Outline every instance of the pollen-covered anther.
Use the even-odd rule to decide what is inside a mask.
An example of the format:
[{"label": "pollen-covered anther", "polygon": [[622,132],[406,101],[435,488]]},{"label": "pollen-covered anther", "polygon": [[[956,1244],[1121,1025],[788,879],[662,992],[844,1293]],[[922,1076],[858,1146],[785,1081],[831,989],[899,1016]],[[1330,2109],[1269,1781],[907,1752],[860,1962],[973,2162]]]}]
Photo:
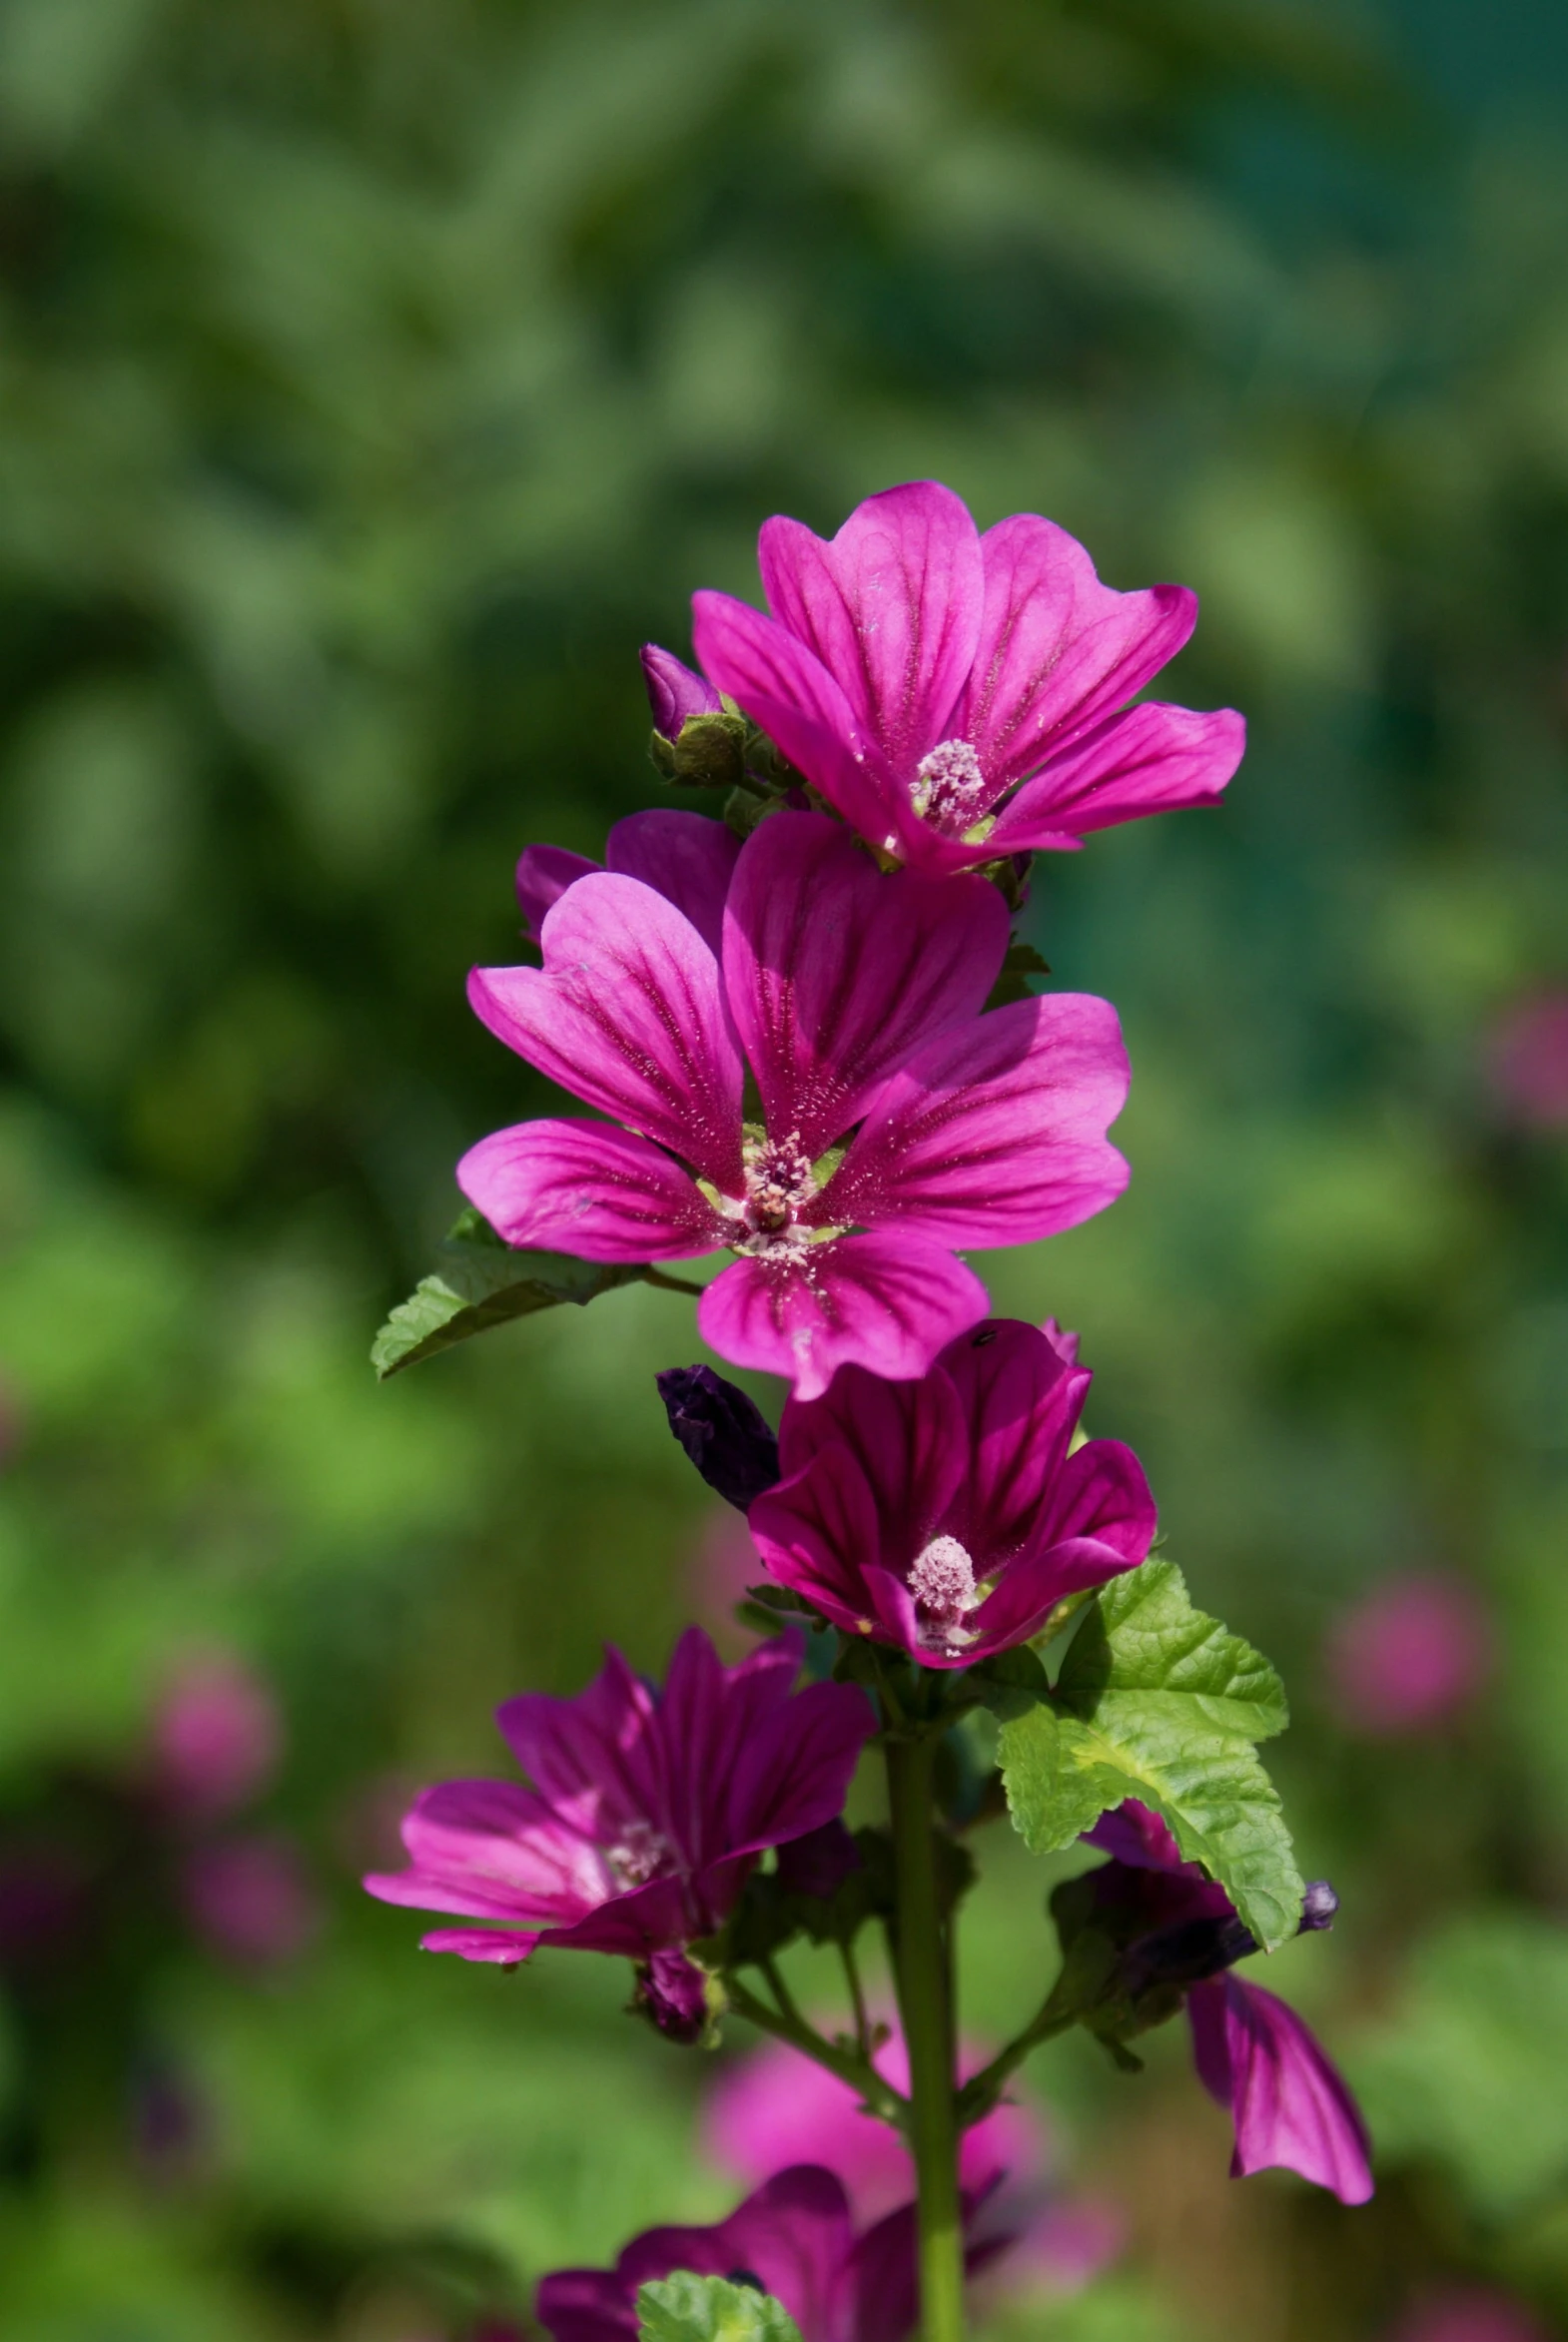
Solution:
[{"label": "pollen-covered anther", "polygon": [[796,1225],[797,1218],[816,1190],[811,1162],[795,1132],[780,1140],[761,1138],[746,1144],[744,1170],[745,1189],[736,1248],[752,1252],[803,1249],[808,1238]]},{"label": "pollen-covered anther", "polygon": [[618,1840],[606,1850],[606,1860],[617,1885],[624,1890],[640,1886],[677,1868],[675,1852],[669,1841],[646,1821],[632,1818],[624,1827]]},{"label": "pollen-covered anther", "polygon": [[911,1565],[908,1583],[923,1618],[922,1624],[930,1639],[946,1647],[971,1639],[962,1628],[961,1622],[978,1601],[973,1560],[961,1541],[944,1533],[929,1542]]},{"label": "pollen-covered anther", "polygon": [[919,762],[911,802],[917,815],[956,832],[963,832],[985,808],[987,788],[978,752],[968,740],[954,739],[939,743]]}]

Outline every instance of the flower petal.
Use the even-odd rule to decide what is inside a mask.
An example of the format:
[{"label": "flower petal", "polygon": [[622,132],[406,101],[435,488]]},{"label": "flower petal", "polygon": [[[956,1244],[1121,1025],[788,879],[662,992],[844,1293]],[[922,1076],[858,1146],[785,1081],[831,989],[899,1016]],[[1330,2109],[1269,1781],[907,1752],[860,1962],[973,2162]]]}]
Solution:
[{"label": "flower petal", "polygon": [[873,1089],[934,1035],[978,1016],[1007,952],[1008,914],[999,892],[978,877],[930,879],[908,871],[881,873],[841,825],[820,814],[784,812],[764,821],[742,850],[727,902],[723,954],[725,986],[735,1024],[758,1082],[770,1134],[797,1133],[808,1157],[818,1156],[860,1118]]},{"label": "flower petal", "polygon": [[677,739],[688,716],[719,712],[721,702],[717,691],[670,652],[652,643],[642,646],[640,659],[651,712],[656,730],[672,742]]},{"label": "flower petal", "polygon": [[1076,843],[1083,835],[1155,813],[1216,803],[1245,753],[1245,720],[1233,710],[1198,712],[1163,703],[1144,703],[1110,719],[1049,760],[1004,809],[986,843],[989,853],[1002,854]]},{"label": "flower petal", "polygon": [[402,1834],[412,1867],[403,1873],[367,1877],[366,1889],[380,1900],[402,1906],[487,1918],[572,1924],[602,1902],[610,1887],[602,1865],[582,1833],[565,1825],[542,1798],[512,1784],[480,1780],[448,1782],[421,1794],[403,1822]]},{"label": "flower petal", "polygon": [[541,1940],[540,1933],[500,1929],[435,1930],[420,1938],[420,1949],[432,1952],[451,1952],[470,1960],[515,1967],[529,1957]]},{"label": "flower petal", "polygon": [[1130,1073],[1115,1010],[1094,996],[1052,995],[1008,1006],[927,1044],[879,1094],[839,1170],[813,1207],[823,1223],[892,1221],[948,1245],[1000,1245],[1036,1240],[1078,1224],[1115,1200],[1127,1183],[1129,1166],[1103,1136],[1125,1101]]},{"label": "flower petal", "polygon": [[633,2288],[611,2270],[566,2269],[553,2272],[541,2278],[536,2291],[535,2319],[554,2342],[636,2342],[637,2324]]},{"label": "flower petal", "polygon": [[1089,1540],[1119,1555],[1121,1569],[1137,1566],[1148,1556],[1158,1527],[1158,1512],[1145,1472],[1135,1452],[1119,1440],[1090,1439],[1065,1461],[1056,1480],[1039,1534],[1054,1545],[1066,1540]]},{"label": "flower petal", "polygon": [[1331,2191],[1345,2204],[1365,2203],[1374,2191],[1369,2162],[1370,2144],[1359,2110],[1345,2083],[1303,2021],[1276,1995],[1231,1975],[1196,1985],[1187,1998],[1197,2071],[1206,2088],[1231,2111],[1235,2133],[1232,2177],[1280,2165]]},{"label": "flower petal", "polygon": [[578,1694],[564,1698],[534,1692],[504,1702],[495,1714],[498,1727],[517,1761],[562,1822],[605,1847],[614,1843],[630,1825],[652,1823],[666,1808],[666,1776],[656,1697],[613,1646],[608,1646],[602,1671]]},{"label": "flower petal", "polygon": [[735,1774],[746,1747],[776,1712],[791,1708],[791,1692],[803,1661],[804,1637],[791,1631],[765,1644],[735,1668],[725,1668],[704,1630],[689,1626],[676,1643],[657,1710],[656,1734],[663,1752],[663,1798],[659,1809],[645,1809],[679,1848],[692,1870],[740,1851],[754,1851],[729,1833],[728,1815]]},{"label": "flower petal", "polygon": [[1043,1506],[1061,1469],[1092,1380],[1088,1370],[1068,1366],[1044,1332],[1022,1321],[993,1320],[962,1335],[942,1353],[937,1370],[955,1394],[959,1441],[970,1465],[955,1489],[953,1508],[940,1525],[970,1550],[979,1578],[1042,1540],[1038,1534]]},{"label": "flower petal", "polygon": [[988,1302],[981,1281],[938,1242],[899,1230],[855,1235],[812,1246],[802,1255],[749,1256],[736,1261],[707,1288],[698,1307],[698,1329],[714,1349],[732,1361],[793,1377],[797,1394],[810,1399],[825,1389],[838,1365],[854,1361],[894,1380],[921,1375],[945,1341],[984,1313]]},{"label": "flower petal", "polygon": [[1112,1545],[1086,1537],[1054,1543],[1039,1552],[1021,1557],[1007,1568],[995,1590],[965,1622],[978,1638],[976,1646],[964,1655],[969,1662],[1024,1641],[1038,1631],[1058,1601],[1071,1594],[1103,1585],[1129,1568],[1128,1560]]},{"label": "flower petal", "polygon": [[544,969],[473,970],[468,997],[479,1019],[509,1047],[576,1097],[668,1147],[728,1192],[739,1191],[742,1067],[726,1023],[716,961],[690,923],[655,891],[626,876],[608,873],[582,877],[557,900],[542,924]]},{"label": "flower petal", "polygon": [[980,639],[985,590],[980,539],[967,507],[953,491],[934,481],[917,481],[882,491],[859,504],[832,540],[822,540],[800,522],[777,516],[763,526],[758,545],[764,588],[773,613],[830,671],[900,777],[908,775],[930,748],[951,735],[950,718],[968,677]]},{"label": "flower petal", "polygon": [[1036,771],[1048,755],[1132,699],[1186,641],[1196,621],[1197,599],[1188,589],[1169,584],[1123,594],[1100,583],[1088,552],[1064,528],[1035,514],[1015,514],[980,539],[984,576],[984,613],[972,672],[954,733],[974,744],[989,782],[999,789]]},{"label": "flower petal", "polygon": [[698,1255],[725,1241],[722,1224],[682,1167],[646,1141],[611,1126],[585,1120],[545,1118],[498,1132],[477,1143],[460,1161],[455,1173],[459,1187],[511,1246],[556,1249],[584,1259],[635,1262]]},{"label": "flower petal", "polygon": [[781,1426],[780,1470],[796,1475],[827,1447],[852,1457],[875,1510],[876,1526],[871,1538],[854,1549],[857,1560],[902,1573],[936,1531],[971,1472],[962,1416],[951,1381],[936,1370],[915,1381],[893,1382],[846,1364],[820,1399],[787,1401]]},{"label": "flower petal", "polygon": [[721,949],[723,906],[741,846],[736,834],[718,819],[674,808],[654,808],[628,816],[610,827],[606,845],[606,868],[649,886],[682,913],[717,957]]},{"label": "flower petal", "polygon": [[739,1749],[729,1785],[726,1837],[736,1851],[757,1851],[798,1838],[840,1817],[861,1752],[877,1729],[877,1717],[863,1688],[852,1684],[810,1684],[764,1717],[753,1735]]},{"label": "flower petal", "polygon": [[579,879],[600,870],[601,866],[574,852],[547,844],[527,846],[518,860],[515,872],[516,892],[524,923],[524,934],[536,943],[544,917],[563,893]]},{"label": "flower petal", "polygon": [[755,2277],[790,2312],[802,2334],[817,2342],[838,2342],[848,2332],[841,2295],[854,2241],[848,2201],[841,2180],[821,2166],[801,2165],[777,2173],[723,2222],[708,2228],[672,2226],[648,2231],[623,2249],[615,2272],[632,2297],[642,2284],[680,2270],[723,2276],[740,2269]]},{"label": "flower petal", "polygon": [[[754,1501],[748,1512],[748,1526],[767,1570],[777,1582],[801,1594],[849,1633],[857,1630],[869,1607],[860,1562],[879,1548],[880,1524],[866,1475],[848,1447],[836,1441],[819,1449],[795,1474]],[[885,1385],[892,1390],[910,1385]]]},{"label": "flower petal", "polygon": [[704,589],[693,596],[694,640],[705,670],[853,827],[874,844],[896,848],[907,790],[896,782],[873,739],[865,731],[840,686],[815,657],[777,621],[728,595]]}]

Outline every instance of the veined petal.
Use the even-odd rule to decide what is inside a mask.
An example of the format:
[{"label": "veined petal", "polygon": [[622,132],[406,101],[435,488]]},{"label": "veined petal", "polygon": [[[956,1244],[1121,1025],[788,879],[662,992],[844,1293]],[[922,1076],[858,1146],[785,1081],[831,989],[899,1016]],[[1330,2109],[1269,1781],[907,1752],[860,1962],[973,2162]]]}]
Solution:
[{"label": "veined petal", "polygon": [[445,1783],[419,1796],[401,1829],[412,1867],[404,1873],[367,1877],[367,1890],[385,1903],[473,1917],[571,1924],[597,1906],[611,1890],[602,1863],[583,1836],[560,1821],[541,1798],[510,1783],[473,1780]]},{"label": "veined petal", "polygon": [[600,870],[601,866],[576,853],[547,844],[527,846],[517,861],[515,876],[517,898],[527,937],[537,943],[544,917],[561,895],[579,879]]},{"label": "veined petal", "polygon": [[494,1929],[441,1930],[428,1933],[420,1938],[420,1950],[433,1952],[450,1952],[472,1961],[514,1966],[528,1958],[541,1941],[541,1931],[525,1932],[498,1928]]},{"label": "veined petal", "polygon": [[1148,1557],[1158,1526],[1158,1512],[1145,1472],[1135,1452],[1119,1440],[1089,1439],[1061,1468],[1040,1525],[1040,1537],[1054,1545],[1066,1539],[1091,1539],[1121,1556],[1121,1568],[1134,1567]]},{"label": "veined petal", "polygon": [[716,960],[688,920],[651,888],[623,875],[604,873],[581,878],[558,899],[542,923],[544,969],[474,970],[468,996],[476,1014],[499,1039],[567,1091],[692,1163],[727,1193],[739,1190],[742,1066],[726,1022]]},{"label": "veined petal", "polygon": [[497,1709],[496,1724],[520,1766],[562,1820],[602,1846],[612,1845],[630,1827],[653,1822],[667,1806],[666,1770],[655,1695],[613,1646],[606,1646],[603,1669],[580,1693],[566,1698],[536,1693],[521,1694]]},{"label": "veined petal", "polygon": [[840,686],[816,658],[777,621],[726,594],[704,589],[693,596],[695,644],[705,669],[858,833],[878,845],[896,848],[907,792],[894,778],[872,736],[863,728]]},{"label": "veined petal", "polygon": [[799,522],[779,516],[763,525],[758,559],[772,612],[836,677],[858,716],[901,777],[950,732],[951,715],[970,672],[981,635],[985,588],[980,539],[968,509],[953,491],[934,481],[917,481],[882,491],[860,504],[830,541],[821,539]]},{"label": "veined petal", "polygon": [[606,845],[606,869],[648,885],[683,914],[717,958],[721,948],[724,901],[740,850],[740,841],[722,820],[674,808],[654,808],[628,816],[610,827]]},{"label": "veined petal", "polygon": [[875,1506],[864,1472],[846,1445],[835,1442],[821,1447],[791,1476],[752,1502],[747,1523],[770,1577],[802,1594],[847,1631],[854,1631],[868,1607],[859,1561],[879,1549],[880,1529]]},{"label": "veined petal", "polygon": [[1233,710],[1199,712],[1164,703],[1143,703],[1107,720],[1060,754],[1054,755],[1003,810],[986,845],[993,855],[1049,847],[1147,815],[1217,802],[1245,753],[1245,720]]},{"label": "veined petal", "polygon": [[[755,2277],[785,2308],[810,2342],[845,2342],[852,2331],[845,2323],[841,2293],[854,2241],[849,2203],[840,2179],[822,2166],[793,2166],[774,2175],[723,2222],[709,2228],[668,2226],[643,2233],[622,2251],[615,2270],[631,2302],[639,2285],[679,2270],[723,2277],[738,2269]],[[576,2337],[560,2336],[556,2342],[576,2342]],[[541,2287],[540,2315],[546,2315]]]},{"label": "veined petal", "polygon": [[1128,1569],[1127,1559],[1113,1547],[1087,1537],[1061,1541],[1038,1553],[1023,1556],[1006,1568],[996,1588],[966,1621],[978,1640],[964,1656],[969,1662],[1024,1641],[1039,1630],[1058,1601],[1071,1594],[1105,1584]]},{"label": "veined petal", "polygon": [[911,1379],[923,1373],[938,1349],[960,1329],[986,1313],[987,1297],[979,1279],[938,1242],[899,1230],[854,1235],[811,1246],[802,1253],[749,1256],[736,1261],[707,1288],[698,1307],[698,1329],[715,1350],[733,1362],[777,1372],[793,1379],[797,1394],[810,1399],[824,1390],[840,1363],[856,1362],[892,1379]]},{"label": "veined petal", "polygon": [[1198,2073],[1206,2088],[1231,2112],[1235,2131],[1232,2177],[1280,2165],[1332,2191],[1344,2204],[1362,2204],[1374,2191],[1369,2161],[1370,2145],[1359,2110],[1345,2083],[1303,2021],[1278,1996],[1229,1974],[1193,1987],[1186,2000]]},{"label": "veined petal", "polygon": [[635,1262],[698,1255],[725,1241],[720,1220],[682,1168],[647,1141],[609,1125],[583,1120],[545,1118],[495,1133],[475,1145],[456,1166],[457,1185],[511,1246],[559,1250],[586,1259]]},{"label": "veined petal", "polygon": [[665,1803],[657,1818],[692,1870],[740,1851],[754,1851],[729,1835],[727,1817],[734,1776],[747,1744],[764,1729],[770,1716],[787,1706],[804,1654],[804,1636],[792,1631],[772,1640],[734,1668],[725,1668],[706,1633],[693,1626],[682,1634],[672,1655],[657,1713],[657,1730],[664,1754]]},{"label": "veined petal", "polygon": [[821,1398],[786,1403],[780,1431],[781,1473],[798,1474],[826,1449],[851,1457],[876,1513],[872,1536],[854,1548],[861,1560],[902,1573],[935,1532],[969,1478],[971,1466],[961,1410],[951,1381],[937,1369],[914,1381],[890,1382],[854,1364],[842,1366]]},{"label": "veined petal", "polygon": [[932,879],[908,871],[880,872],[841,825],[822,815],[784,811],[763,822],[743,848],[729,893],[724,922],[723,977],[734,1023],[758,1081],[770,1135],[797,1133],[807,1156],[816,1157],[861,1116],[873,1089],[936,1034],[978,1016],[1007,951],[1008,914],[998,890],[976,877]]},{"label": "veined petal", "polygon": [[1100,583],[1088,552],[1064,528],[1035,514],[1018,514],[1002,521],[980,540],[984,574],[984,616],[969,684],[954,730],[975,746],[988,780],[999,790],[1037,770],[1050,753],[1131,700],[1186,641],[1196,620],[1197,599],[1188,589],[1167,584],[1124,594]]},{"label": "veined petal", "polygon": [[1008,1006],[938,1038],[920,1051],[871,1103],[865,1123],[814,1209],[825,1223],[892,1221],[948,1245],[1003,1245],[1043,1238],[1080,1223],[1115,1200],[1127,1183],[1129,1166],[1103,1135],[1125,1102],[1130,1072],[1115,1010],[1094,996],[1052,995]]},{"label": "veined petal", "polygon": [[957,1400],[958,1439],[970,1465],[955,1488],[955,1501],[940,1525],[968,1548],[980,1577],[1038,1542],[1044,1507],[1063,1463],[1093,1377],[1087,1370],[1068,1366],[1045,1333],[1022,1321],[994,1320],[963,1335],[942,1353],[935,1376],[947,1380]]},{"label": "veined petal", "polygon": [[740,1746],[728,1782],[726,1836],[737,1851],[758,1850],[787,1843],[840,1817],[861,1752],[878,1727],[876,1715],[864,1690],[856,1685],[819,1683],[810,1685],[764,1715],[755,1733]]}]

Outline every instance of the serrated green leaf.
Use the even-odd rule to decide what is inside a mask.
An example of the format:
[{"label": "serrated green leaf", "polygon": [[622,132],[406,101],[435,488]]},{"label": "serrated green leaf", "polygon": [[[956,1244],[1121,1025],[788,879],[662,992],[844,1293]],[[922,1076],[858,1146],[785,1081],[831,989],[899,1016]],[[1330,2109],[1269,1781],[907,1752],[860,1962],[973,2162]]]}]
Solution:
[{"label": "serrated green leaf", "polygon": [[464,1212],[439,1250],[437,1266],[390,1316],[373,1344],[372,1361],[381,1380],[496,1325],[565,1303],[585,1304],[602,1293],[645,1277],[643,1265],[593,1262],[554,1252],[508,1248],[477,1212]]},{"label": "serrated green leaf", "polygon": [[1287,1941],[1298,1925],[1302,1888],[1277,1797],[1252,1744],[1283,1728],[1287,1712],[1279,1681],[1261,1655],[1191,1606],[1178,1570],[1170,1562],[1152,1562],[1102,1590],[1087,1611],[1051,1698],[1003,1725],[999,1755],[1014,1824],[1036,1853],[1064,1850],[1106,1812],[1133,1796],[1159,1813],[1171,1828],[1185,1859],[1196,1861],[1225,1889],[1241,1918],[1265,1950]]},{"label": "serrated green leaf", "polygon": [[716,2277],[679,2272],[666,2279],[643,2284],[637,2294],[639,2333],[651,2342],[801,2342],[799,2330],[780,2301],[757,2288]]}]

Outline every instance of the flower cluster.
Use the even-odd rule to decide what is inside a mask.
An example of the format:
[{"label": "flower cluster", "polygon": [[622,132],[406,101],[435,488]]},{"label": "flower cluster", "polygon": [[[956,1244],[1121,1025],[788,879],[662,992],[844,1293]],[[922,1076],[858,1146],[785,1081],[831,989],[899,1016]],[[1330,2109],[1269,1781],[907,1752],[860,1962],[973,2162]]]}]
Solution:
[{"label": "flower cluster", "polygon": [[[1053,1898],[1065,1966],[1034,2025],[960,2076],[945,1935],[973,1868],[958,1839],[1002,1804],[1002,1777],[943,1787],[977,1759],[959,1724],[979,1699],[1052,1732],[1084,1728],[1086,1667],[1113,1697],[1192,1704],[1176,1771],[1271,1731],[1256,1653],[1232,1680],[1213,1651],[1245,1649],[1187,1607],[1173,1654],[1110,1650],[1052,1686],[1039,1655],[1092,1597],[1105,1639],[1116,1582],[1142,1570],[1156,1541],[1156,1503],[1134,1452],[1081,1426],[1093,1377],[1063,1329],[995,1317],[966,1252],[1055,1236],[1109,1206],[1129,1175],[1109,1136],[1130,1082],[1116,1011],[1098,997],[1030,988],[1044,965],[1012,928],[1029,895],[1032,856],[1141,815],[1216,802],[1241,757],[1241,719],[1138,698],[1192,631],[1195,597],[1176,585],[1113,592],[1062,528],[1019,514],[982,535],[951,490],[923,481],[868,498],[830,542],[781,517],[761,532],[765,613],[717,592],[694,598],[696,672],[656,645],[643,650],[657,767],[676,787],[727,791],[721,818],[668,806],[617,822],[600,863],[547,844],[528,847],[515,872],[529,963],[472,972],[468,998],[487,1029],[588,1113],[543,1116],[480,1139],[458,1165],[459,1186],[502,1245],[665,1276],[660,1262],[729,1254],[698,1295],[697,1326],[714,1352],[789,1384],[777,1431],[750,1395],[700,1363],[658,1377],[672,1432],[709,1486],[745,1516],[759,1580],[745,1615],[771,1637],[732,1667],[696,1627],[682,1635],[660,1692],[613,1652],[585,1692],[508,1700],[497,1720],[524,1780],[450,1782],[424,1792],[402,1824],[409,1868],[366,1881],[375,1896],[463,1921],[424,1936],[425,1948],[510,1967],[544,1946],[625,1955],[635,1967],[635,2005],[673,2040],[709,2039],[728,2012],[758,2023],[776,2043],[720,2087],[713,2130],[755,2192],[715,2227],[649,2230],[606,2269],[557,2271],[540,2286],[537,2320],[557,2342],[634,2337],[638,2286],[680,2270],[758,2285],[784,2303],[805,2342],[953,2342],[965,2275],[1031,2234],[1043,2268],[1040,2138],[1001,2092],[1034,2041],[1081,2022],[1127,2061],[1126,2040],[1185,2005],[1200,2079],[1231,2110],[1237,2175],[1281,2163],[1354,2204],[1372,2191],[1364,2129],[1341,2079],[1296,2015],[1232,1968],[1259,1947],[1229,1895],[1094,1757],[1091,1845],[1112,1859]],[[854,2023],[830,2036],[795,2004],[776,1954],[799,1935],[839,1950]],[[867,2003],[855,1943],[870,1922],[886,1928],[903,2036]],[[886,1755],[889,1823],[847,1827],[852,1776],[874,1737]],[[1217,1864],[1272,1943],[1291,1926],[1299,1881],[1281,1858],[1270,1903]],[[1114,2248],[1115,2216],[1100,2208],[1066,2256],[1084,2273]],[[1303,1931],[1327,1926],[1337,1901],[1316,1885],[1299,1908]],[[1163,1563],[1135,1581],[1156,1609],[1176,1573]],[[1084,1823],[1071,1801],[1040,1843],[1061,1848]],[[810,2057],[805,2097],[779,2078]]]}]

